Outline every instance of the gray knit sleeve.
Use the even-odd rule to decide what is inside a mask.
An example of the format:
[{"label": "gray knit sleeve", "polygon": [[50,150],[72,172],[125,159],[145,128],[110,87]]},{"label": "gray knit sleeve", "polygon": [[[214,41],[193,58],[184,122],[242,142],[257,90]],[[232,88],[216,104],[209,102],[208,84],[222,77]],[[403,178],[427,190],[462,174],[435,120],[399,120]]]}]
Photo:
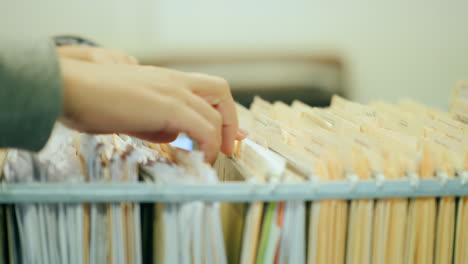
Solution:
[{"label": "gray knit sleeve", "polygon": [[62,83],[57,55],[53,41],[47,37],[38,37],[0,36],[0,148],[8,147],[39,151],[47,141],[56,120],[60,114],[62,106]]}]

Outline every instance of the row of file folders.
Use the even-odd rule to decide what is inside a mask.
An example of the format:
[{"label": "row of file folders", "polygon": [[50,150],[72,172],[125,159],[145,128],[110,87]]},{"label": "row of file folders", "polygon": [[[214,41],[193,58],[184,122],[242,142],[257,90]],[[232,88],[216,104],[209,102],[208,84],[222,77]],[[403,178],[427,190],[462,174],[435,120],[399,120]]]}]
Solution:
[{"label": "row of file folders", "polygon": [[[257,201],[253,202],[193,201],[154,203],[118,202],[96,203],[40,203],[32,202],[0,205],[0,263],[75,263],[80,264],[125,263],[304,263],[312,264],[365,263],[445,263],[468,264],[468,197],[445,196],[414,198],[399,197],[376,199],[366,198],[351,200],[334,199],[313,201],[297,200],[270,202]],[[89,183],[211,184],[214,190],[220,182],[270,183],[276,184],[372,180],[380,182],[404,179],[458,179],[463,188],[467,188],[468,150],[468,82],[459,82],[452,95],[450,112],[443,112],[409,100],[402,100],[394,104],[378,101],[363,105],[334,96],[328,108],[314,108],[297,101],[289,105],[279,102],[270,103],[256,97],[249,110],[238,105],[238,115],[241,126],[250,133],[246,140],[237,143],[232,157],[220,155],[213,167],[205,163],[202,152],[182,150],[170,145],[150,143],[123,135],[85,135],[57,125],[45,149],[38,154],[13,149],[0,151],[1,181],[8,184]]]}]

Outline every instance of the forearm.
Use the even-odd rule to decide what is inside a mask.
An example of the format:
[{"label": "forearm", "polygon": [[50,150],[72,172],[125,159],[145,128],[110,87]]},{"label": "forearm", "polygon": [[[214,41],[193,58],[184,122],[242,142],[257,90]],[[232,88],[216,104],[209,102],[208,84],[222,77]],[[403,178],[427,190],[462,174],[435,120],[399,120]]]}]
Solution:
[{"label": "forearm", "polygon": [[43,37],[26,37],[18,38],[4,37],[0,42],[0,148],[7,147],[26,149],[36,151],[40,150],[46,143],[55,122],[60,114],[62,106],[62,84],[55,46],[49,38]]}]

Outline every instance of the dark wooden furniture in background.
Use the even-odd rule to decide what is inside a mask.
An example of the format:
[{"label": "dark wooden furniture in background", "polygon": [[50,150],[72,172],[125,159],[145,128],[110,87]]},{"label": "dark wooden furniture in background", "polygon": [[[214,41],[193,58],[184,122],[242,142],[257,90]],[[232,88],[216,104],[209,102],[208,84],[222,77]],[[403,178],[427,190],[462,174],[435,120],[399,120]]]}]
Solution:
[{"label": "dark wooden furniture in background", "polygon": [[233,95],[236,101],[246,106],[250,105],[254,96],[258,95],[271,102],[279,100],[289,103],[297,99],[313,106],[324,106],[328,105],[333,94],[343,95],[343,65],[338,57],[325,55],[290,54],[201,54],[196,56],[185,56],[164,58],[152,63],[158,65],[190,72],[201,72],[221,76],[228,80],[231,86]]}]

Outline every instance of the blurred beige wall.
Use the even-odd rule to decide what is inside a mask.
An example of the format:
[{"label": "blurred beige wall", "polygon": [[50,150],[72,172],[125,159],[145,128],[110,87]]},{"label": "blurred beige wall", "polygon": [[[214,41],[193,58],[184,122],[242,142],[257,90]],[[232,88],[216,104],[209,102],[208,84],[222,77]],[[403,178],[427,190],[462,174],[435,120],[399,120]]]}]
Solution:
[{"label": "blurred beige wall", "polygon": [[105,45],[126,50],[149,62],[165,57],[213,52],[220,53],[289,52],[294,53],[337,54],[343,58],[346,68],[348,94],[355,100],[365,102],[375,99],[395,100],[402,97],[410,97],[431,105],[446,108],[448,104],[448,96],[456,80],[468,78],[468,1],[458,0],[413,0],[374,1],[300,0],[286,1],[248,0],[226,1],[207,0],[199,1],[167,0],[126,0],[77,0],[73,1],[55,0],[17,0],[13,1],[1,0],[0,5],[0,19],[2,31],[25,32],[33,31],[51,34],[62,33],[75,33],[94,39]]}]

